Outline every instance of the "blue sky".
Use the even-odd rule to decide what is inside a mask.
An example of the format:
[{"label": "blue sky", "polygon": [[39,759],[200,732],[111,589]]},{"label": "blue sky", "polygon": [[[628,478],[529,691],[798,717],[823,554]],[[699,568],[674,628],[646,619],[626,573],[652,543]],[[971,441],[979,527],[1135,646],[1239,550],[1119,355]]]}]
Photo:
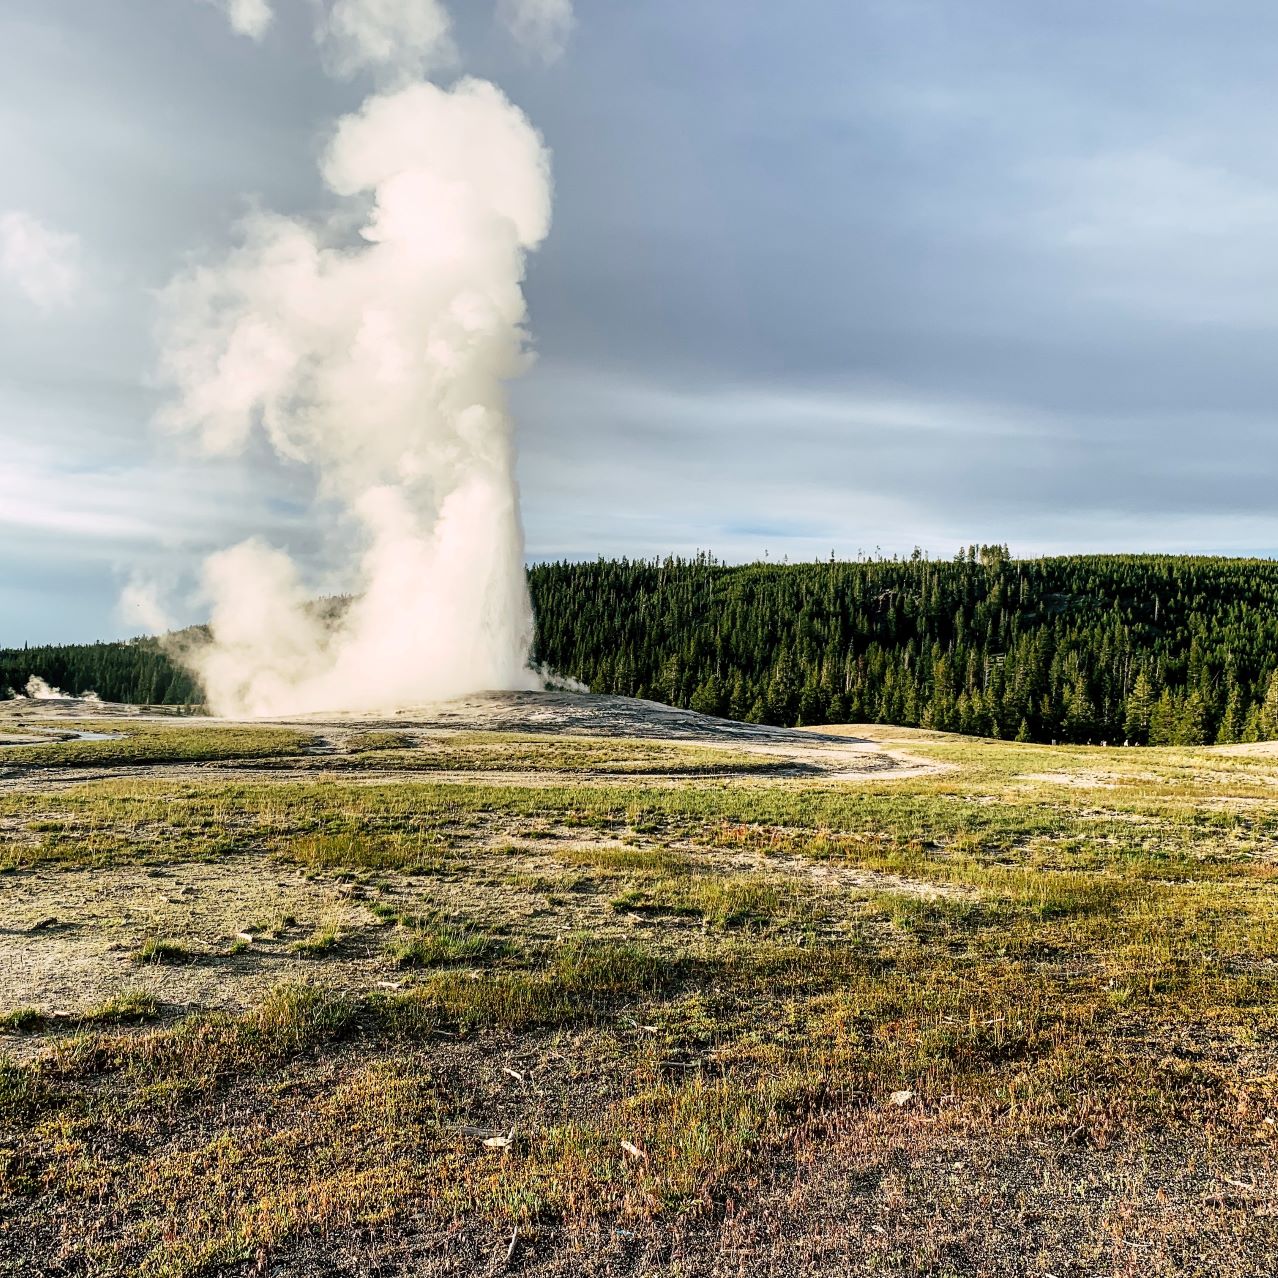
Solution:
[{"label": "blue sky", "polygon": [[[728,559],[926,550],[946,556],[968,540],[1006,540],[1017,554],[1112,549],[1272,553],[1277,546],[1278,278],[1278,10],[1263,3],[1173,0],[1028,5],[1019,0],[756,3],[579,0],[566,55],[548,67],[504,38],[486,1],[455,12],[465,69],[494,79],[527,111],[555,154],[555,226],[527,281],[538,364],[514,389],[528,552],[534,558],[713,550]],[[68,268],[32,282],[12,262],[0,274],[0,643],[108,637],[140,628],[116,606],[130,578],[156,579],[180,603],[209,551],[257,532],[319,568],[335,529],[313,502],[309,476],[264,454],[210,462],[154,428],[155,292],[195,255],[218,253],[250,202],[291,214],[323,204],[315,162],[327,125],[362,99],[371,83],[327,76],[311,39],[312,0],[275,0],[276,19],[259,42],[237,35],[214,0],[8,0],[0,14],[0,217]]]}]

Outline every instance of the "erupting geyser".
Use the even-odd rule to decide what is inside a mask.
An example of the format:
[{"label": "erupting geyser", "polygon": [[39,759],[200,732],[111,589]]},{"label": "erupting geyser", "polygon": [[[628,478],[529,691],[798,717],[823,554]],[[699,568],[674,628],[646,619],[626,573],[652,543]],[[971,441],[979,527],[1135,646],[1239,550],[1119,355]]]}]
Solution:
[{"label": "erupting geyser", "polygon": [[527,365],[523,285],[526,255],[547,235],[551,206],[548,154],[529,120],[490,83],[465,78],[448,90],[423,81],[378,94],[338,124],[322,159],[322,178],[340,202],[329,220],[317,223],[259,212],[244,220],[241,243],[219,264],[189,270],[165,291],[162,370],[176,392],[163,417],[169,426],[197,432],[209,452],[239,451],[259,427],[279,456],[315,467],[322,495],[340,503],[362,533],[354,602],[333,627],[315,617],[298,571],[288,555],[253,539],[210,558],[203,577],[211,605],[211,642],[187,654],[216,713],[239,716],[353,709],[378,710],[480,690],[538,686],[527,664],[532,622],[523,569],[523,544],[504,382]]}]

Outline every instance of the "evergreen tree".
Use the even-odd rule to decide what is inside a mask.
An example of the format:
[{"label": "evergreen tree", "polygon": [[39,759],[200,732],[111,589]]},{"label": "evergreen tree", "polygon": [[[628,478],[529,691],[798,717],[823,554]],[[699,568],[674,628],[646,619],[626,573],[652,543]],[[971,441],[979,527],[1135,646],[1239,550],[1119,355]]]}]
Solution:
[{"label": "evergreen tree", "polygon": [[1169,745],[1175,743],[1180,717],[1180,707],[1170,691],[1165,689],[1154,706],[1151,716],[1148,741],[1151,746]]},{"label": "evergreen tree", "polygon": [[1269,680],[1267,689],[1259,715],[1259,729],[1263,739],[1273,739],[1278,738],[1278,669],[1275,669]]},{"label": "evergreen tree", "polygon": [[1126,699],[1124,723],[1125,737],[1135,743],[1144,744],[1148,742],[1152,715],[1156,699],[1153,687],[1143,668],[1138,674],[1131,691]]},{"label": "evergreen tree", "polygon": [[1067,740],[1076,743],[1085,743],[1091,740],[1096,726],[1096,712],[1088,693],[1085,681],[1080,674],[1068,691],[1062,721],[1062,728]]},{"label": "evergreen tree", "polygon": [[1262,739],[1261,728],[1261,707],[1254,703],[1249,709],[1244,722],[1244,726],[1240,740],[1245,743],[1254,743]]},{"label": "evergreen tree", "polygon": [[699,684],[690,701],[691,708],[699,713],[716,716],[721,716],[724,712],[724,695],[722,683],[717,673],[713,673]]},{"label": "evergreen tree", "polygon": [[1219,744],[1235,743],[1242,739],[1245,726],[1246,714],[1242,699],[1241,689],[1234,684],[1230,689],[1224,712],[1222,716],[1215,740]]},{"label": "evergreen tree", "polygon": [[1203,695],[1195,688],[1185,698],[1179,710],[1174,735],[1175,743],[1181,745],[1204,745],[1208,739],[1207,710]]}]

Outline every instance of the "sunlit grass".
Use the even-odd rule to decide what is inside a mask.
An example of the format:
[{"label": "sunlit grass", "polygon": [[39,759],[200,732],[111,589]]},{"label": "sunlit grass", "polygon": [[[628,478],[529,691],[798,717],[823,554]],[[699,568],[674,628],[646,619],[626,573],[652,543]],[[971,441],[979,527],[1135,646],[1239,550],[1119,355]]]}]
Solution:
[{"label": "sunlit grass", "polygon": [[96,721],[57,721],[55,728],[108,734],[110,739],[53,741],[46,744],[5,748],[0,757],[3,765],[42,768],[121,766],[221,760],[256,759],[299,754],[311,744],[311,734],[288,729],[225,725],[199,722],[158,722],[125,718]]},{"label": "sunlit grass", "polygon": [[174,939],[154,936],[146,938],[133,957],[135,963],[154,964],[181,962],[189,962],[197,955],[187,943]]},{"label": "sunlit grass", "polygon": [[[1278,1109],[1278,784],[1278,760],[1212,751],[1036,747],[914,736],[908,750],[955,766],[950,772],[850,783],[749,774],[676,786],[642,779],[666,754],[666,745],[455,738],[418,759],[412,779],[226,781],[189,777],[122,780],[0,795],[10,870],[235,859],[247,874],[279,869],[332,893],[333,908],[259,917],[265,940],[235,966],[278,961],[305,975],[230,1012],[183,1015],[138,992],[71,1019],[16,1005],[0,1023],[15,1059],[0,1059],[0,1196],[43,1219],[75,1261],[106,1275],[205,1276],[289,1255],[304,1242],[484,1222],[499,1258],[513,1231],[653,1228],[664,1238],[690,1220],[712,1220],[761,1183],[823,1165],[832,1133],[901,1141],[877,1172],[935,1166],[962,1180],[974,1150],[1069,1151],[1079,1185],[1103,1176],[1091,1154],[1121,1145],[1201,1159],[1268,1147]],[[352,739],[350,759],[396,761],[420,751],[393,732]],[[428,770],[542,772],[534,785],[429,779]],[[148,963],[206,952],[157,930]],[[1230,1227],[1253,1242],[1268,1218],[1256,1213]],[[189,974],[129,971],[151,983]],[[372,976],[357,989],[356,961]]]},{"label": "sunlit grass", "polygon": [[400,920],[400,926],[387,946],[388,956],[397,967],[428,967],[478,960],[504,951],[505,944],[471,927],[456,926],[442,921],[409,918]]}]

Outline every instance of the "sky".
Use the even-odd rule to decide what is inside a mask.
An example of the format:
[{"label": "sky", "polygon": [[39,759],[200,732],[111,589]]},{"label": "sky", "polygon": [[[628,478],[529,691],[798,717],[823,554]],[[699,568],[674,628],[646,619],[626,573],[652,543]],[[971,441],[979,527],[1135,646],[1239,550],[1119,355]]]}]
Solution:
[{"label": "sky", "polygon": [[[533,120],[553,154],[554,224],[527,277],[535,366],[511,388],[529,559],[714,552],[728,561],[953,551],[968,542],[1005,541],[1018,556],[1092,550],[1278,553],[1278,78],[1278,9],[1262,0],[1076,0],[1064,6],[1018,0],[805,0],[783,6],[746,0],[579,0],[561,56],[553,60],[511,38],[490,0],[453,3],[459,67],[495,81]],[[367,74],[339,77],[313,37],[317,0],[274,0],[270,25],[253,25],[263,0],[7,0],[0,10],[0,645],[111,638],[147,629],[130,585],[157,586],[179,621],[198,619],[197,570],[208,553],[253,534],[288,549],[311,569],[317,592],[342,588],[323,569],[344,529],[315,495],[313,476],[256,446],[240,457],[211,459],[157,426],[157,292],[182,269],[227,250],[237,219],[255,207],[306,216],[325,202],[316,164],[329,128],[371,90]]]}]

